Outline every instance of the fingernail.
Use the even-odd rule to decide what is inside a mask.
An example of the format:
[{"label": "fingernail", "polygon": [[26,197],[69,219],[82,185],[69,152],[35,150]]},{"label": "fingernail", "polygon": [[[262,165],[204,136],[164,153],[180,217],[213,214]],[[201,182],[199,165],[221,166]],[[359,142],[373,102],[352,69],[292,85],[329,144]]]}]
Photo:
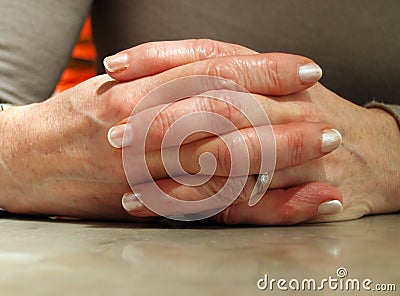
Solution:
[{"label": "fingernail", "polygon": [[133,133],[131,125],[125,124],[121,125],[115,126],[109,129],[108,134],[108,140],[111,145],[115,148],[119,148],[127,146],[132,143],[133,139]]},{"label": "fingernail", "polygon": [[113,73],[121,71],[127,68],[128,68],[129,62],[129,58],[128,54],[124,53],[120,53],[115,55],[107,57],[103,60],[103,64],[106,69],[110,72]]},{"label": "fingernail", "polygon": [[336,200],[330,200],[332,201],[325,202],[321,204],[320,205],[318,208],[318,215],[329,215],[336,214],[342,212],[343,208],[342,204],[340,201]]},{"label": "fingernail", "polygon": [[323,131],[322,136],[321,146],[321,150],[323,153],[327,153],[332,151],[338,148],[342,142],[342,137],[340,132],[335,129],[327,129]]},{"label": "fingernail", "polygon": [[300,80],[303,84],[314,83],[318,81],[322,76],[322,70],[317,64],[313,63],[309,63],[301,65],[300,65],[298,69],[298,73]]},{"label": "fingernail", "polygon": [[138,196],[140,197],[140,195],[136,193],[125,193],[122,198],[122,205],[125,210],[129,212],[134,211],[136,211],[143,208],[143,204],[139,201]]}]

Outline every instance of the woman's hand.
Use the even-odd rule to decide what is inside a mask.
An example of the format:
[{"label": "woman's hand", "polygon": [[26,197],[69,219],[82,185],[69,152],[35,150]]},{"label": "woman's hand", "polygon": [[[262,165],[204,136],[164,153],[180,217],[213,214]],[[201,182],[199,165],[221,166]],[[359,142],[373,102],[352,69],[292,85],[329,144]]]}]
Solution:
[{"label": "woman's hand", "polygon": [[205,60],[218,57],[238,55],[247,55],[258,54],[255,51],[239,45],[227,43],[206,39],[188,39],[190,40],[172,41],[152,42],[139,45],[130,49],[125,50],[104,59],[103,63],[108,74],[115,79],[119,81],[129,81],[143,77],[153,75],[176,67],[194,62]]},{"label": "woman's hand", "polygon": [[[120,82],[129,81],[163,72],[183,65],[179,71],[174,71],[170,73],[179,73],[178,77],[183,77],[182,73],[186,71],[189,75],[212,75],[225,78],[239,78],[241,73],[234,73],[235,69],[239,69],[235,59],[228,58],[231,56],[256,55],[255,51],[239,45],[226,43],[207,39],[192,39],[188,40],[155,42],[146,43],[118,53],[104,59],[104,65],[107,72],[111,77]],[[260,79],[267,83],[268,91],[263,94],[278,95],[285,93],[307,88],[317,82],[322,76],[322,70],[310,59],[303,57],[270,53],[265,56],[265,61],[257,60],[264,69],[257,69],[258,74],[267,74]],[[248,61],[244,57],[242,66],[244,70],[250,66]],[[215,59],[225,57],[227,59]],[[198,68],[192,70],[192,66]],[[204,62],[192,64],[200,61]],[[290,69],[288,73],[284,71]]]},{"label": "woman's hand", "polygon": [[[290,224],[305,221],[332,221],[354,219],[366,215],[394,212],[400,210],[400,156],[398,152],[400,145],[400,134],[396,121],[387,113],[378,109],[366,109],[353,104],[341,98],[318,83],[313,87],[303,92],[283,97],[259,97],[259,101],[270,115],[271,123],[278,126],[284,123],[292,122],[292,127],[277,133],[277,139],[295,130],[295,126],[305,125],[303,122],[325,122],[341,131],[343,138],[343,144],[330,154],[308,161],[304,160],[297,163],[288,163],[284,166],[280,165],[281,154],[290,155],[288,159],[300,159],[298,155],[306,155],[317,151],[308,144],[314,138],[307,134],[307,128],[303,128],[303,137],[288,137],[297,140],[296,150],[292,144],[287,151],[282,143],[277,145],[278,164],[270,188],[259,203],[251,208],[247,204],[251,191],[246,188],[252,188],[256,181],[255,177],[250,177],[244,190],[235,203],[216,216],[216,220],[229,224],[249,223],[254,224]],[[178,199],[203,199],[219,190],[227,179],[222,177],[214,177],[211,182],[202,188],[193,188],[182,186],[171,180],[161,180],[156,183],[167,193]],[[318,215],[318,207],[323,201],[340,200],[339,195],[330,189],[325,191],[322,186],[315,189],[315,182],[329,184],[343,194],[344,210],[334,214],[335,203],[327,215]],[[139,217],[154,216],[154,213],[143,207],[134,196],[127,194],[124,198],[125,206],[132,215]],[[192,150],[195,155],[205,147],[200,146]],[[183,166],[190,169],[190,164],[185,164],[186,157],[182,156]],[[293,189],[284,190],[278,189],[290,187]],[[293,153],[299,153],[294,158]],[[163,171],[160,164],[159,171]],[[210,146],[207,151],[213,150]],[[186,150],[183,146],[182,153]]]},{"label": "woman's hand", "polygon": [[[311,88],[300,93],[280,98],[268,99],[269,103],[283,106],[302,116],[302,121],[312,122],[316,121],[325,122],[341,131],[343,138],[343,143],[334,153],[298,166],[290,168],[283,172],[277,174],[272,186],[293,186],[301,183],[314,182],[322,182],[330,184],[336,188],[343,194],[344,206],[344,211],[337,215],[320,217],[315,221],[329,221],[355,219],[365,215],[387,213],[400,210],[400,155],[399,151],[400,143],[400,135],[399,128],[395,120],[391,115],[380,109],[367,109],[356,105],[340,97],[320,84],[317,84]],[[282,183],[278,180],[294,180]]]},{"label": "woman's hand", "polygon": [[[120,151],[113,149],[107,142],[106,136],[109,129],[128,116],[140,98],[156,87],[168,81],[190,74],[206,75],[217,73],[239,81],[245,78],[241,73],[232,72],[224,66],[236,63],[228,57],[222,57],[223,61],[213,60],[199,62],[195,68],[182,66],[178,72],[174,69],[160,74],[123,84],[119,84],[106,76],[95,77],[73,88],[42,103],[12,108],[0,114],[1,141],[0,206],[9,211],[17,213],[42,214],[105,219],[131,219],[123,210],[120,201],[120,196],[129,189],[122,167]],[[314,83],[311,81],[304,84],[302,77],[314,78],[314,82],[320,77],[320,70],[305,76],[299,70],[300,65],[320,69],[308,59],[292,55],[272,54],[260,56],[259,64],[253,64],[251,59],[242,62],[242,66],[251,72],[258,73],[260,79],[251,85],[256,90],[280,94],[292,93],[305,89]]]},{"label": "woman's hand", "polygon": [[[173,103],[156,117],[148,132],[146,146],[150,151],[146,153],[147,166],[153,178],[162,191],[178,200],[195,201],[202,200],[218,193],[218,198],[223,203],[232,197],[219,193],[229,176],[233,181],[231,192],[236,192],[236,188],[245,182],[245,187],[233,204],[215,218],[225,223],[288,224],[303,222],[324,215],[341,212],[341,193],[326,185],[319,183],[302,184],[287,190],[277,189],[268,191],[256,206],[249,208],[248,201],[254,187],[257,187],[255,174],[260,173],[261,146],[266,146],[263,151],[268,151],[269,142],[260,142],[248,121],[242,120],[241,112],[228,104],[205,97],[196,97]],[[235,141],[236,137],[230,137],[230,132],[219,137],[206,136],[200,133],[179,148],[179,156],[180,164],[187,173],[194,174],[199,172],[199,159],[202,154],[211,153],[216,157],[217,163],[214,177],[202,186],[186,186],[168,178],[164,165],[165,159],[161,158],[161,142],[172,125],[181,118],[197,112],[215,112],[228,119],[239,129],[245,140],[248,151],[236,151],[238,159],[242,159],[241,153],[250,155],[250,178],[229,175],[232,164],[231,151],[227,147],[235,147],[228,140]],[[323,156],[337,148],[341,142],[340,134],[330,129],[328,125],[321,123],[303,123],[301,115],[297,117],[295,122],[291,122],[295,115],[290,108],[283,108],[279,105],[268,104],[268,97],[256,95],[258,103],[273,114],[272,118],[277,150],[276,174],[290,168]],[[136,217],[154,217],[158,215],[145,208],[134,194],[126,194],[123,199],[124,208]],[[135,193],[146,194],[152,185],[141,173],[141,171],[130,170],[129,178],[135,182]],[[161,210],[164,216],[177,216],[190,214],[183,209],[169,206]],[[137,145],[141,133],[141,129],[133,133],[133,142],[128,144]],[[144,118],[147,114],[146,110],[133,117],[139,117],[134,122],[147,122]],[[200,129],[204,127],[204,123],[196,121],[196,127]],[[279,182],[295,182],[296,175],[291,178]],[[175,171],[175,167],[168,166],[169,173]],[[289,186],[274,186],[270,188],[284,188]],[[134,130],[134,124],[130,122],[130,130]],[[227,139],[228,144],[224,143],[221,138]],[[202,208],[202,212],[213,208]],[[120,125],[119,128],[127,129]],[[136,183],[147,182],[143,184]]]},{"label": "woman's hand", "polygon": [[117,99],[112,99],[103,91],[114,83],[110,78],[104,75],[89,80],[42,103],[10,108],[0,114],[0,128],[2,132],[0,144],[1,157],[0,198],[2,208],[15,213],[53,215],[105,219],[128,219],[129,217],[124,213],[117,197],[129,189],[121,164],[120,154],[112,149],[106,140],[107,130],[122,118],[130,114]]},{"label": "woman's hand", "polygon": [[[272,124],[280,123],[281,117],[290,122],[326,122],[341,131],[343,138],[343,144],[333,152],[323,157],[275,171],[270,188],[286,188],[295,186],[295,192],[300,188],[305,188],[307,198],[297,198],[291,189],[285,191],[279,190],[269,190],[261,201],[255,207],[248,207],[247,202],[249,195],[243,194],[240,200],[215,217],[220,221],[230,224],[246,223],[269,224],[295,223],[306,220],[319,221],[332,221],[354,219],[366,215],[394,212],[400,210],[400,156],[398,152],[400,145],[400,134],[396,121],[387,113],[378,109],[365,109],[341,98],[318,83],[313,87],[305,91],[285,97],[264,97],[264,107],[270,115]],[[317,205],[314,200],[324,195],[324,191],[309,189],[308,185],[299,186],[321,181],[332,186],[343,194],[344,210],[334,215],[323,215],[317,216]],[[195,189],[185,188],[165,184],[172,181],[165,181],[159,183],[178,198],[184,199],[194,194]],[[153,214],[137,204],[136,210],[129,212],[133,215],[140,217],[152,216]]]},{"label": "woman's hand", "polygon": [[[398,126],[393,118],[384,111],[376,109],[366,109],[355,105],[345,100],[318,84],[311,89],[285,97],[265,98],[264,103],[265,109],[270,117],[272,124],[280,123],[283,118],[287,122],[325,122],[341,131],[345,140],[341,148],[328,156],[285,169],[275,174],[271,187],[278,188],[298,185],[310,182],[326,182],[333,185],[344,194],[345,206],[345,211],[337,215],[326,216],[320,217],[313,221],[326,221],[352,219],[370,214],[392,212],[400,210],[399,193],[400,189],[398,185],[400,163],[398,149],[400,143]],[[270,220],[265,213],[266,208],[260,203],[258,207],[249,208],[246,202],[241,206],[236,205],[229,207],[227,211],[220,214],[221,220],[231,223],[247,223],[268,224],[279,223],[279,218]],[[248,71],[239,65],[242,57],[236,57],[236,65],[230,68],[234,71],[241,72],[246,79],[237,82],[249,85],[256,80],[253,72]],[[122,71],[118,73],[109,73],[115,78],[125,80],[141,75],[135,73]],[[287,219],[285,223],[299,222],[290,211],[285,211]],[[147,210],[143,210],[140,204],[135,204],[141,208],[134,215],[141,216],[152,215]],[[184,189],[175,197],[184,199],[188,194]],[[168,64],[161,67],[155,67],[155,73],[168,68]],[[149,54],[149,58],[159,61],[158,56]],[[182,63],[194,60],[183,56]],[[257,93],[264,94],[269,93],[256,88]],[[150,67],[149,74],[153,71]],[[179,61],[179,57],[173,57]],[[270,199],[262,199],[266,202]]]},{"label": "woman's hand", "polygon": [[[301,78],[301,71],[292,71],[300,66],[294,63],[285,63],[286,75],[285,79],[273,73],[276,67],[268,67],[274,64],[274,57],[281,61],[279,53],[254,58],[250,57],[238,61],[243,67],[238,69],[235,59],[227,57],[184,66],[165,72],[177,78],[187,75],[204,74],[209,74],[213,71],[224,77],[239,81],[243,81],[250,90],[258,92],[262,89],[270,94],[287,93],[290,87],[300,87],[309,86],[322,75],[318,70],[310,73],[315,77]],[[340,202],[340,194],[334,190],[328,190],[328,186],[321,184],[310,184],[285,192],[287,199],[282,198],[283,192],[275,191],[273,195],[280,199],[280,203],[274,202],[274,198],[268,198],[268,207],[273,215],[268,215],[268,220],[264,219],[262,223],[276,224],[281,223],[295,223],[314,218],[320,214],[327,214],[341,210],[340,203],[331,203],[333,199]],[[321,150],[322,126],[297,124],[277,126],[274,128],[278,138],[278,168],[282,169],[288,166],[292,166],[315,157],[320,157],[324,154]],[[218,107],[218,103],[209,103],[203,98],[193,98],[176,103],[171,109],[160,116],[150,130],[147,146],[154,150],[147,157],[152,175],[155,179],[165,178],[167,175],[161,161],[159,146],[164,133],[174,121],[188,113],[198,111],[218,111],[229,115],[235,124],[242,128],[247,129],[247,125],[241,125],[240,121],[226,105]],[[207,136],[197,134],[196,142],[184,145],[181,155],[183,167],[189,172],[194,172],[198,169],[197,162],[193,161],[193,157],[206,151],[223,154],[217,139],[203,139]],[[202,192],[195,194],[191,188],[179,186],[172,180],[162,180],[157,183],[173,196],[179,199],[192,198],[196,200],[205,198],[204,194],[215,191],[225,178],[216,177],[206,186],[193,190]],[[121,80],[131,79],[139,76],[132,71],[133,67],[140,69],[142,61],[134,59],[142,54],[152,61],[149,65],[164,65],[156,61],[163,61],[164,56],[155,56],[149,53],[156,52],[152,49],[160,47],[157,43],[144,45],[140,48],[131,49],[129,59],[132,65],[119,72],[109,74]],[[168,52],[172,52],[170,60],[178,64],[193,61],[193,54],[179,55],[175,53],[192,53],[193,50],[175,49],[180,47],[193,46],[193,41],[173,42],[162,48]],[[110,131],[110,142],[117,148],[128,144],[125,140],[133,138],[126,135],[123,142],[123,135],[126,125],[119,125]],[[249,188],[256,182],[252,176],[246,189],[238,200],[248,200]],[[163,70],[172,65],[169,63],[165,66],[147,69],[142,76]],[[133,196],[133,207],[139,206],[141,215],[155,216],[144,209]],[[255,82],[251,80],[246,80],[244,73],[251,73],[263,77]],[[255,66],[264,64],[267,66],[266,77],[261,75],[266,69],[249,70],[249,65]],[[288,115],[281,112],[270,112],[283,123]],[[217,167],[216,175],[225,176],[226,168]],[[304,142],[305,138],[311,139],[303,148],[295,146]],[[252,170],[256,173],[256,161],[260,158],[254,157]],[[135,178],[136,182],[144,181],[139,174]],[[340,144],[340,140],[326,152],[334,149]],[[252,129],[244,130],[244,134],[252,134]],[[132,195],[126,195],[125,201],[132,199]],[[136,130],[133,134],[134,139],[140,131]],[[318,207],[326,202],[330,203],[324,207]],[[229,162],[223,160],[224,165],[229,166]],[[180,193],[171,192],[172,187]],[[316,191],[322,192],[316,198]],[[271,57],[271,61],[262,60]],[[285,71],[280,67],[281,73]],[[142,48],[150,48],[150,51]],[[207,110],[207,106],[213,108]],[[132,126],[130,130],[136,129]],[[261,209],[265,209],[265,204]]]}]

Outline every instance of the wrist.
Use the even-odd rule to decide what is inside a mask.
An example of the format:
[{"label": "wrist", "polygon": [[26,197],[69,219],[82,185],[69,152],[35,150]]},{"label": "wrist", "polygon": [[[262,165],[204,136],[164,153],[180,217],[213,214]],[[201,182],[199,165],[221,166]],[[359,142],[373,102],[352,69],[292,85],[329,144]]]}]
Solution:
[{"label": "wrist", "polygon": [[392,114],[381,108],[370,108],[369,111],[373,112],[376,117],[377,126],[375,127],[382,136],[382,144],[381,146],[386,157],[379,160],[383,162],[386,158],[386,165],[382,173],[386,176],[387,189],[391,199],[397,199],[397,210],[400,210],[400,187],[397,182],[400,178],[400,131],[398,123],[396,119]]},{"label": "wrist", "polygon": [[[24,180],[24,174],[29,168],[30,164],[31,156],[23,147],[30,143],[30,132],[33,128],[34,122],[24,123],[25,112],[32,106],[28,105],[26,106],[14,106],[9,108],[5,111],[0,111],[0,200],[0,207],[8,211],[16,213],[22,213],[26,211],[24,204],[27,191],[32,194],[34,193],[26,186],[30,186]],[[25,163],[29,164],[28,168],[23,166],[24,162]],[[30,147],[29,151],[35,151],[34,147]],[[20,128],[25,125],[30,128]]]},{"label": "wrist", "polygon": [[9,114],[10,110],[6,112],[5,110],[8,109],[8,105],[1,104],[0,121],[0,207],[8,210],[12,201],[11,198],[12,194],[10,189],[15,186],[15,182],[13,182],[12,177],[10,173],[9,166],[7,159],[9,159],[9,153],[10,149],[9,136],[11,133],[8,122],[10,120],[14,117],[9,118]]}]

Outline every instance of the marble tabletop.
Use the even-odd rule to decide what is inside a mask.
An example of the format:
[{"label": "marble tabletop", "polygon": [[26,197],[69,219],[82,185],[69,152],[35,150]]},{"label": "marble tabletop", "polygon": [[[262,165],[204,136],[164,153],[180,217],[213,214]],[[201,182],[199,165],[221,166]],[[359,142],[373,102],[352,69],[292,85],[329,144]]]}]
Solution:
[{"label": "marble tabletop", "polygon": [[[83,221],[60,221],[5,215],[0,218],[0,295],[220,295],[400,295],[400,214],[373,216],[353,221],[286,227],[226,227],[201,223],[194,224],[166,221],[156,224],[135,224]],[[345,284],[348,279],[360,281],[372,280],[366,287],[374,289],[380,284],[379,288],[392,289],[394,284],[397,291],[377,292],[362,290],[354,293],[350,281],[346,292]],[[306,280],[315,279],[318,291],[310,291]],[[304,286],[303,291],[294,291],[297,283]],[[323,286],[320,282],[331,277],[331,288],[326,281]],[[281,281],[281,287],[276,287],[279,280],[286,280],[286,284]],[[343,289],[339,286],[342,279]],[[337,287],[334,291],[336,278]]]}]

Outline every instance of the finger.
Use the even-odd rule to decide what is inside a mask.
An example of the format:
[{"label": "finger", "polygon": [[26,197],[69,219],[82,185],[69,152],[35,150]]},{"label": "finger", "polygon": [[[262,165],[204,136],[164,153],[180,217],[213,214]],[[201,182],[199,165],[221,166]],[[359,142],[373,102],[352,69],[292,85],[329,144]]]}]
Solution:
[{"label": "finger", "polygon": [[115,55],[105,58],[103,63],[108,74],[116,80],[121,81],[133,80],[142,77],[159,73],[169,69],[194,62],[222,56],[254,54],[257,52],[239,45],[226,43],[207,39],[191,39],[189,40],[153,42],[142,44],[127,50],[120,52]]},{"label": "finger", "polygon": [[[327,168],[325,162],[327,161],[324,157],[305,162],[297,166],[293,166],[289,167],[279,170],[275,171],[269,188],[284,188],[291,187],[307,183],[312,182],[323,180],[332,180],[332,176],[337,174],[336,170],[341,170],[335,167],[331,167]],[[329,154],[325,157],[331,157]],[[333,154],[332,157],[336,157]]]},{"label": "finger", "polygon": [[301,165],[290,167],[275,171],[269,186],[270,189],[282,188],[286,188],[296,186],[317,180],[322,180],[327,179],[320,175],[320,171],[316,163],[320,160],[316,159],[315,160],[301,164]]},{"label": "finger", "polygon": [[[303,122],[307,121],[307,114],[301,110],[301,106],[295,102],[281,102],[276,98],[233,91],[228,90],[218,93],[217,98],[208,96],[197,96],[175,102],[169,105],[162,105],[166,107],[160,113],[159,111],[162,106],[153,107],[146,109],[130,118],[126,118],[119,123],[114,127],[110,129],[109,136],[109,141],[112,146],[120,148],[131,143],[129,140],[146,138],[146,148],[149,150],[155,150],[160,149],[163,140],[166,134],[176,122],[186,116],[190,116],[192,122],[196,121],[196,129],[200,131],[190,135],[183,142],[187,143],[205,138],[211,135],[200,130],[214,130],[218,125],[215,120],[211,120],[203,114],[212,113],[225,118],[232,123],[238,129],[265,125],[271,123],[275,125],[293,122]],[[174,133],[179,134],[185,133],[188,127],[193,129],[192,124],[188,125],[179,124],[174,126]],[[129,135],[122,144],[124,132],[127,128],[125,124],[129,121]],[[255,122],[249,122],[247,115],[252,115],[259,120]],[[226,133],[233,131],[235,129],[229,129],[222,131]],[[150,128],[145,125],[151,121]],[[250,114],[247,110],[252,110]],[[268,118],[264,115],[268,113]]]},{"label": "finger", "polygon": [[269,95],[285,95],[299,92],[306,89],[318,81],[322,76],[322,71],[320,67],[311,60],[302,56],[280,53],[264,53],[260,54],[241,56],[229,56],[211,59],[188,65],[175,69],[171,69],[169,74],[178,74],[178,77],[193,75],[209,75],[231,80],[242,86],[250,92],[255,93]]},{"label": "finger", "polygon": [[[255,180],[254,176],[232,178],[233,182],[228,184],[229,189],[221,192],[221,190],[227,182],[227,178],[214,176],[200,186],[189,186],[176,181],[173,179],[163,179],[155,181],[155,185],[159,187],[161,191],[179,201],[200,201],[208,198],[218,192],[220,193],[217,203],[214,204],[215,208],[222,207],[227,204],[232,198],[228,192],[238,192],[237,196],[238,196],[237,200],[241,200],[245,198],[245,196],[251,194],[251,190],[255,185]],[[141,201],[146,197],[144,192],[150,192],[150,188],[154,186],[154,183],[144,183],[134,187],[136,193],[126,193],[122,199],[122,204],[125,210],[134,216],[141,217],[153,217],[158,216],[155,212],[143,205]],[[167,206],[162,210],[165,216],[173,216],[189,214],[193,214],[193,209],[188,210],[181,207]],[[199,211],[213,210],[213,207],[206,207],[202,206]],[[194,209],[196,206],[194,203],[193,205]]]},{"label": "finger", "polygon": [[[171,69],[153,76],[135,80],[127,83],[113,84],[112,92],[123,98],[122,102],[126,110],[133,110],[136,105],[141,104],[134,111],[138,112],[162,104],[170,103],[177,99],[176,95],[185,92],[185,98],[216,89],[244,89],[252,93],[268,95],[283,95],[296,93],[310,87],[316,83],[322,75],[322,70],[311,60],[301,56],[279,53],[266,53],[253,55],[220,57],[197,62]],[[164,95],[159,94],[159,97],[144,101],[140,100],[150,92],[156,90],[160,86],[179,78],[185,78],[189,85],[182,85],[175,81],[173,85],[169,84],[169,88],[164,88]],[[191,76],[196,76],[196,78],[188,81]]]},{"label": "finger", "polygon": [[229,225],[236,224],[273,225],[290,225],[303,222],[323,216],[336,214],[342,211],[342,198],[340,192],[334,188],[326,184],[320,183],[310,183],[287,189],[281,189],[269,190],[261,200],[254,206],[250,207],[245,203],[240,203],[234,204],[218,214],[215,218],[218,222]]},{"label": "finger", "polygon": [[[333,129],[329,129],[327,125],[322,123],[294,123],[290,124],[273,126],[273,133],[269,127],[247,128],[239,131],[226,134],[219,137],[209,137],[205,139],[179,146],[179,159],[172,161],[177,154],[175,148],[168,148],[162,151],[153,151],[146,153],[147,166],[153,179],[158,179],[181,175],[181,166],[186,173],[193,174],[200,173],[221,176],[233,176],[255,174],[262,172],[269,172],[299,165],[306,162],[323,156],[339,147],[342,141],[340,133]],[[214,157],[216,162],[216,168],[213,162],[200,162],[201,157],[207,153],[211,153]],[[140,182],[144,182],[139,175],[134,178]],[[276,165],[273,158],[276,150]],[[168,174],[165,168],[168,164]],[[263,160],[263,167],[260,166]]]},{"label": "finger", "polygon": [[[247,201],[255,182],[255,178],[249,178],[242,192],[235,202],[215,217],[216,220],[225,224],[250,224],[269,225],[294,224],[317,218],[324,215],[332,215],[342,211],[342,198],[340,192],[334,188],[326,184],[320,183],[311,183],[287,189],[282,189],[270,190],[266,192],[261,200],[254,207],[249,207]],[[179,184],[170,179],[164,180],[160,180],[157,184],[163,191],[177,199],[186,200],[200,200],[206,198],[212,193],[219,190],[223,183],[226,179],[219,177],[214,177],[212,181],[203,186],[195,187],[190,187]],[[132,204],[128,193],[122,200],[123,206],[128,213],[136,217],[153,217],[158,215],[148,209],[136,199]],[[170,215],[182,214],[184,213],[175,212]]]},{"label": "finger", "polygon": [[[263,54],[242,56],[230,56],[211,59],[177,67],[161,73],[157,75],[131,81],[127,83],[112,83],[108,85],[103,85],[99,88],[103,92],[107,91],[122,118],[127,118],[133,109],[136,115],[144,110],[164,104],[168,104],[184,98],[195,96],[209,91],[226,89],[268,95],[281,95],[297,93],[310,87],[318,81],[322,74],[322,70],[311,60],[300,56],[278,53]],[[151,97],[145,96],[151,92]]]}]

